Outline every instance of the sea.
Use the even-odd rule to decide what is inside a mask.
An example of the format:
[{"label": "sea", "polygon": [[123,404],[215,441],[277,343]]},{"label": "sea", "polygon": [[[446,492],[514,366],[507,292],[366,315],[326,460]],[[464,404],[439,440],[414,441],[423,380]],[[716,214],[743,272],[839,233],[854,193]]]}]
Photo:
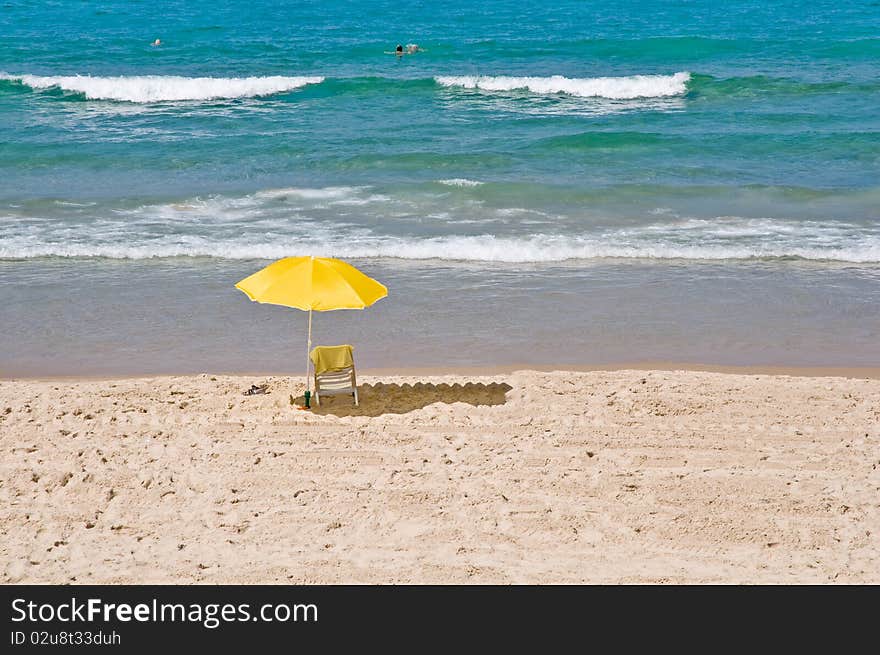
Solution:
[{"label": "sea", "polygon": [[389,296],[368,309],[315,314],[314,343],[352,343],[361,368],[578,367],[650,364],[810,367],[880,366],[880,1],[684,0],[515,2],[504,0],[365,1],[325,0],[7,0],[0,13],[0,376],[125,375],[210,372],[297,373],[304,370],[306,313],[249,301],[233,284],[277,258],[304,255],[341,257],[388,286]]}]

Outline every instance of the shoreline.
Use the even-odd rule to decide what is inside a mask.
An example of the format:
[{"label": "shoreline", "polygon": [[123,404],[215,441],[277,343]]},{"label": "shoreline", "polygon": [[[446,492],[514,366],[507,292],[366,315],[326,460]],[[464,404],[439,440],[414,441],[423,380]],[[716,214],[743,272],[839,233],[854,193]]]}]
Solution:
[{"label": "shoreline", "polygon": [[[518,373],[551,373],[556,371],[577,373],[638,371],[643,372],[673,372],[718,373],[731,375],[804,377],[811,378],[880,379],[880,365],[860,367],[848,366],[727,365],[721,365],[684,362],[668,362],[648,361],[610,364],[561,366],[524,364],[480,366],[357,368],[357,377],[444,377],[448,376],[481,378]],[[303,373],[295,371],[225,371],[221,370],[197,371],[184,370],[153,373],[134,373],[67,375],[40,374],[34,375],[7,375],[0,371],[0,382],[59,382],[154,379],[207,375],[229,377],[287,377],[294,379],[305,377]]]}]

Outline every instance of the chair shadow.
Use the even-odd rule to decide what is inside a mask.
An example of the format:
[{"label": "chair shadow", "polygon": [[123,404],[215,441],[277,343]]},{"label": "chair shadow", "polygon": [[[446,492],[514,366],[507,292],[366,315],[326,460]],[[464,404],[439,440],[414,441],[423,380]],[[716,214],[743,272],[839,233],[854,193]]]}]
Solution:
[{"label": "chair shadow", "polygon": [[[475,406],[486,405],[500,405],[506,403],[506,393],[513,388],[507,383],[428,384],[419,382],[412,384],[388,384],[379,382],[374,384],[358,384],[359,407],[354,406],[352,397],[347,395],[329,396],[322,398],[318,407],[312,399],[312,412],[317,415],[354,416],[364,416],[373,417],[385,414],[404,414],[438,402],[450,404],[460,402]],[[303,405],[304,400],[302,396],[294,400],[299,405]]]}]

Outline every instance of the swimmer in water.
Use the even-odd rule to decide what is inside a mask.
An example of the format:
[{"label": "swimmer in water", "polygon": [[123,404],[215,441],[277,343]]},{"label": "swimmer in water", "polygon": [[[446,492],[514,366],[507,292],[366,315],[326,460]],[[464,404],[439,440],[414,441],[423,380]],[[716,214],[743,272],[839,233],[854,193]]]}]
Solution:
[{"label": "swimmer in water", "polygon": [[404,53],[403,46],[399,43],[396,47],[395,51],[398,56],[403,55]]},{"label": "swimmer in water", "polygon": [[410,43],[412,44],[407,44],[406,49],[406,53],[409,54],[414,54],[421,51],[421,48],[417,45],[419,44],[414,44]]},{"label": "swimmer in water", "polygon": [[151,46],[156,47],[161,46],[162,44],[161,40],[157,38],[154,42],[151,43]]}]

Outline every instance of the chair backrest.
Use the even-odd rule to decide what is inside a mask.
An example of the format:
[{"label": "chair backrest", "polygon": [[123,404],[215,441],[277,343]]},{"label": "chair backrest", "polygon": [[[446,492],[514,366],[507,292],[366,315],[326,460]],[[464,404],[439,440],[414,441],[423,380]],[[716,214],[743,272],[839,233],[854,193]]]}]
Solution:
[{"label": "chair backrest", "polygon": [[347,368],[330,371],[326,371],[315,376],[316,385],[316,389],[322,392],[345,389],[350,390],[354,387],[354,370],[352,366]]},{"label": "chair backrest", "polygon": [[346,344],[335,346],[318,346],[313,349],[310,354],[310,358],[314,367],[315,375],[322,375],[328,372],[354,367],[353,354],[353,346]]}]

